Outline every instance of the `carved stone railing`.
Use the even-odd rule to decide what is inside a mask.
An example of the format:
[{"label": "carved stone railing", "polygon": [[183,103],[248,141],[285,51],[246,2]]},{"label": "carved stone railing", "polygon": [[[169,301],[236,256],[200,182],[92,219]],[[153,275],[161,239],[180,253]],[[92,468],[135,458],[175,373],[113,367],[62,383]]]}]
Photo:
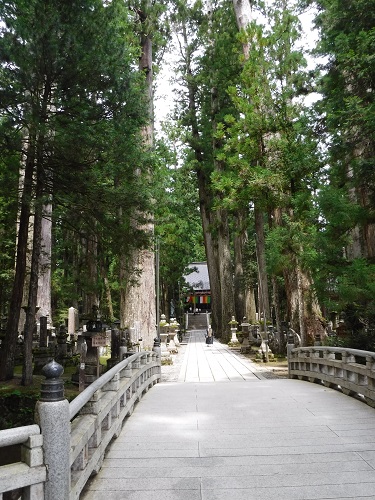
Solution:
[{"label": "carved stone railing", "polygon": [[335,347],[302,347],[296,348],[292,345],[288,345],[288,356],[289,378],[299,378],[297,379],[321,383],[328,387],[340,390],[345,394],[359,398],[370,406],[375,407],[375,352]]},{"label": "carved stone railing", "polygon": [[[107,448],[112,439],[118,437],[125,420],[132,414],[134,406],[151,387],[160,381],[161,373],[160,356],[157,352],[145,351],[133,355],[117,364],[89,386],[69,404],[65,398],[48,396],[37,403],[36,412],[36,419],[39,425],[35,425],[0,431],[0,447],[22,444],[21,461],[0,467],[0,500],[5,492],[23,489],[17,498],[45,500],[78,500],[87,480],[100,469]],[[58,373],[53,380],[61,380]]]},{"label": "carved stone railing", "polygon": [[29,425],[0,431],[0,446],[6,454],[6,448],[21,445],[21,461],[5,465],[0,467],[0,499],[3,499],[3,493],[9,491],[23,491],[23,498],[34,499],[43,498],[44,486],[46,479],[46,468],[43,461],[43,456],[42,445],[43,439],[38,425]]},{"label": "carved stone railing", "polygon": [[118,364],[93,383],[70,403],[70,419],[74,419],[71,424],[71,442],[70,457],[71,475],[70,500],[78,499],[87,481],[92,474],[98,472],[103,462],[105,451],[112,439],[118,437],[125,419],[132,414],[134,406],[149,389],[160,380],[160,359],[155,352],[148,351],[135,354]]}]

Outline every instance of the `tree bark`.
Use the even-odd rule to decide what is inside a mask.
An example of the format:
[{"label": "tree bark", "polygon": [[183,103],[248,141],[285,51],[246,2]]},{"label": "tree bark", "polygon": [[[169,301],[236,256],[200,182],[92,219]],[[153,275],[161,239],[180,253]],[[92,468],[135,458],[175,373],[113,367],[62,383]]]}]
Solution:
[{"label": "tree bark", "polygon": [[[233,0],[233,4],[239,31],[246,30],[247,26],[248,26],[252,19],[252,15],[251,6],[249,0]],[[243,41],[243,49],[245,60],[249,59],[249,44]]]},{"label": "tree bark", "polygon": [[[300,333],[302,345],[313,345],[316,336],[324,337],[325,333],[321,311],[315,295],[312,279],[309,272],[301,267],[298,255],[287,254],[291,260],[289,266],[283,272],[287,303],[287,315],[291,328]],[[282,225],[282,215],[281,208],[275,211],[274,221],[276,225]],[[291,210],[288,216],[293,217]]]},{"label": "tree bark", "polygon": [[279,295],[279,291],[277,281],[275,276],[273,274],[272,279],[272,297],[273,307],[275,315],[276,333],[276,337],[278,344],[279,353],[281,354],[283,346],[282,347],[283,342],[282,333],[282,327],[280,313]]},{"label": "tree bark", "polygon": [[[139,323],[144,346],[152,347],[156,332],[156,299],[155,276],[155,258],[153,250],[145,249],[134,253],[130,260],[133,265],[122,264],[122,278],[126,283],[122,290],[122,295],[120,317],[122,327],[132,327]],[[143,132],[144,147],[151,149],[153,147],[154,135],[153,110],[153,55],[152,36],[147,27],[151,4],[150,0],[146,0],[138,13],[141,26],[140,38],[141,46],[141,54],[139,62],[139,70],[145,75],[146,89],[146,94],[148,101],[148,123]],[[153,223],[149,223],[144,229],[151,236],[154,230]],[[135,270],[138,275],[138,279],[132,279],[129,273]]]},{"label": "tree bark", "polygon": [[30,212],[30,204],[32,196],[32,184],[34,170],[35,150],[35,133],[31,131],[28,140],[24,173],[24,177],[17,240],[17,247],[14,279],[9,309],[6,333],[1,350],[0,367],[0,380],[7,380],[13,378],[14,372],[15,353],[18,334],[18,328],[23,297],[23,292],[26,269],[27,248]]},{"label": "tree bark", "polygon": [[237,231],[234,237],[233,243],[234,245],[234,284],[235,306],[235,314],[240,322],[246,314],[246,298],[247,300],[246,292],[244,270],[243,262],[244,260],[244,248],[246,241],[247,234],[243,227],[241,218],[238,214],[236,218],[236,225]]},{"label": "tree bark", "polygon": [[254,211],[256,242],[257,259],[259,280],[259,319],[262,312],[266,321],[271,319],[269,298],[268,281],[266,265],[265,250],[264,220],[262,211],[258,209],[255,203]]},{"label": "tree bark", "polygon": [[[216,225],[217,239],[217,264],[219,271],[221,310],[220,322],[217,327],[217,334],[226,340],[229,340],[230,330],[228,324],[235,312],[233,272],[234,272],[230,248],[230,235],[227,209],[220,205],[222,195],[220,192],[213,195],[219,199],[218,206],[213,212],[212,217]],[[220,140],[216,138],[217,124],[217,114],[219,110],[218,95],[213,80],[211,94],[211,108],[212,144],[212,153],[214,166],[214,170],[221,176],[224,171],[224,167],[222,162],[217,159],[217,153],[221,146]],[[215,230],[215,227],[210,229]]]},{"label": "tree bark", "polygon": [[[207,181],[204,173],[202,169],[198,169],[197,172],[200,208],[206,255],[208,271],[210,281],[211,299],[211,318],[212,328],[216,336],[220,337],[222,333],[222,328],[221,324],[222,318],[222,303],[221,296],[220,275],[218,263],[218,250],[217,241],[213,238],[212,231],[211,215],[209,206],[210,200],[207,194]],[[195,150],[196,158],[200,158],[199,150]]]},{"label": "tree bark", "polygon": [[109,281],[106,267],[102,263],[101,272],[102,278],[104,283],[104,287],[105,293],[106,303],[108,319],[110,323],[113,323],[114,319],[114,315],[112,297],[110,285]]},{"label": "tree bark", "polygon": [[34,328],[36,327],[37,298],[38,294],[39,262],[40,262],[41,246],[42,216],[42,202],[43,186],[41,178],[41,167],[39,164],[37,168],[36,179],[35,208],[34,221],[31,265],[29,286],[28,301],[26,313],[26,318],[24,330],[24,352],[21,384],[25,386],[31,385],[33,381],[33,362],[32,349]]},{"label": "tree bark", "polygon": [[[265,319],[270,319],[270,310],[268,286],[265,257],[264,227],[263,214],[258,208],[257,204],[255,203],[254,213],[256,238],[257,261],[259,272],[259,314],[261,311],[264,315]],[[239,31],[246,30],[252,19],[251,3],[247,0],[233,0],[233,4]],[[242,44],[244,57],[245,61],[249,59],[249,45],[245,40]]]},{"label": "tree bark", "polygon": [[225,209],[219,209],[217,218],[219,223],[218,236],[218,261],[220,277],[221,303],[221,323],[219,327],[220,336],[229,339],[230,330],[228,324],[235,312],[234,297],[233,272],[233,267],[230,249],[230,241],[227,214]]},{"label": "tree bark", "polygon": [[52,324],[51,283],[51,268],[52,246],[52,203],[49,202],[44,205],[41,232],[41,247],[39,269],[38,294],[37,304],[39,308],[37,312],[37,320],[42,316],[48,317],[50,324]]}]

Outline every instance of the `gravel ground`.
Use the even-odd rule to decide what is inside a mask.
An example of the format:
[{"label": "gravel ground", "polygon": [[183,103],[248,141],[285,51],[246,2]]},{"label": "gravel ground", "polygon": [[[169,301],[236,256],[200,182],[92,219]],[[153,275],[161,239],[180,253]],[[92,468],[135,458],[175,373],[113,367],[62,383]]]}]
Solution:
[{"label": "gravel ground", "polygon": [[177,354],[172,354],[172,358],[173,364],[169,365],[161,365],[161,382],[174,382],[178,381],[179,376],[184,357],[184,355],[186,350],[187,344],[181,344],[179,348]]}]

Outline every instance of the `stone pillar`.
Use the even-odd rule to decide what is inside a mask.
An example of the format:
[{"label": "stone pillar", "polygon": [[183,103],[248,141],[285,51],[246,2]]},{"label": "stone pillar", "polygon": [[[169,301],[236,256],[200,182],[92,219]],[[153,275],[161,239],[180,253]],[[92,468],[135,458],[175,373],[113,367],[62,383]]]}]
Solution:
[{"label": "stone pillar", "polygon": [[69,498],[70,494],[70,423],[69,404],[64,395],[64,387],[62,379],[60,378],[64,370],[62,366],[53,360],[43,368],[43,372],[46,378],[41,387],[41,397],[36,406],[36,421],[40,426],[43,437],[43,442],[44,462],[47,468],[47,479],[45,485],[44,500],[65,500]]},{"label": "stone pillar", "polygon": [[39,317],[40,325],[39,348],[34,349],[33,353],[34,359],[34,366],[33,373],[38,374],[42,373],[43,368],[50,360],[52,356],[49,348],[47,347],[48,343],[47,318],[47,317],[43,316]]},{"label": "stone pillar", "polygon": [[67,355],[67,334],[65,326],[61,323],[59,330],[59,332],[57,338],[57,359],[61,360],[63,362]]},{"label": "stone pillar", "polygon": [[295,368],[296,367],[292,366],[292,359],[293,357],[292,352],[295,347],[295,345],[291,343],[288,343],[287,346],[287,351],[288,369],[288,377],[289,379],[292,378],[291,374],[291,370]]},{"label": "stone pillar", "polygon": [[77,310],[73,307],[68,308],[68,330],[69,340],[71,340],[74,338],[75,334],[78,329],[78,314]]}]

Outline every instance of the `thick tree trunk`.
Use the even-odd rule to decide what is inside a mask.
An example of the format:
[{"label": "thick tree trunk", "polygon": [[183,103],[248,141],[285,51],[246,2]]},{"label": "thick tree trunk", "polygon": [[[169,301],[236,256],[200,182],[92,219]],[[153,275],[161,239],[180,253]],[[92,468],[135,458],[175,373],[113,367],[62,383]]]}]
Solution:
[{"label": "thick tree trunk", "polygon": [[[144,342],[144,346],[152,347],[156,332],[155,290],[155,275],[153,254],[148,251],[143,251],[139,253],[136,264],[141,273],[139,277],[139,281],[128,283],[128,287],[125,291],[126,293],[123,299],[121,319],[121,327],[137,328]],[[132,341],[136,342],[139,339],[133,338]]]},{"label": "thick tree trunk", "polygon": [[41,202],[43,191],[41,179],[40,165],[37,171],[35,202],[35,207],[32,252],[29,288],[28,299],[24,332],[24,351],[22,375],[22,385],[27,386],[31,385],[33,381],[33,360],[32,349],[34,328],[36,328],[36,320],[38,289],[39,266],[41,251],[42,214],[42,207]]},{"label": "thick tree trunk", "polygon": [[[252,19],[252,15],[251,6],[249,0],[233,0],[233,4],[239,30],[246,30],[247,26],[248,26]],[[243,48],[244,56],[246,60],[249,58],[249,45],[245,42],[243,42]]]},{"label": "thick tree trunk", "polygon": [[89,283],[86,284],[86,291],[83,296],[83,314],[90,317],[95,316],[91,319],[96,319],[96,315],[99,309],[99,298],[97,290],[98,272],[98,244],[96,235],[94,233],[86,235],[88,236],[83,240],[82,245],[83,250],[85,253],[84,265],[87,272]]},{"label": "thick tree trunk", "polygon": [[266,267],[265,248],[264,219],[262,211],[258,209],[255,204],[254,213],[255,225],[257,258],[259,281],[259,317],[263,316],[263,322],[265,318],[268,322],[271,318],[269,298],[268,279]]},{"label": "thick tree trunk", "polygon": [[324,338],[325,331],[319,305],[313,292],[312,283],[311,278],[306,271],[302,271],[296,258],[295,265],[292,269],[285,270],[284,277],[288,302],[291,327],[300,334],[302,346],[313,345],[316,337]]},{"label": "thick tree trunk", "polygon": [[[220,275],[218,263],[218,254],[217,241],[214,240],[211,230],[211,215],[209,207],[209,197],[207,194],[207,181],[204,172],[201,170],[197,170],[199,196],[200,204],[200,209],[206,254],[208,271],[210,280],[211,298],[211,321],[214,334],[220,338],[222,330],[221,324],[222,310],[221,292],[220,279]],[[199,151],[196,151],[196,156],[199,156]]]},{"label": "thick tree trunk", "polygon": [[52,325],[51,285],[51,269],[52,235],[52,203],[44,204],[41,233],[41,247],[39,269],[38,294],[37,305],[39,308],[37,312],[37,319],[43,316],[47,317]]},{"label": "thick tree trunk", "polygon": [[[255,207],[254,214],[255,220],[256,242],[257,256],[259,275],[259,313],[262,312],[266,319],[270,319],[270,311],[268,285],[265,258],[264,227],[263,215],[256,205]],[[239,31],[246,30],[252,19],[252,15],[251,4],[249,0],[233,0],[233,4]],[[245,41],[243,41],[242,46],[245,61],[249,59],[249,44]]]},{"label": "thick tree trunk", "polygon": [[[298,256],[289,254],[288,257],[292,260],[283,273],[287,301],[288,319],[291,327],[300,334],[302,345],[304,346],[313,344],[316,336],[324,337],[325,333],[321,311],[315,295],[312,279],[309,272],[301,268]],[[274,220],[277,225],[282,225],[282,221],[281,210],[276,210]],[[293,214],[291,210],[288,217],[293,218]]]},{"label": "thick tree trunk", "polygon": [[[145,347],[152,347],[156,332],[156,299],[155,276],[155,258],[153,250],[142,250],[131,257],[132,266],[128,266],[128,271],[135,269],[138,276],[137,280],[130,279],[129,271],[123,278],[127,281],[122,293],[120,318],[122,327],[126,326],[131,327],[139,324],[141,334]],[[144,143],[146,148],[152,148],[154,137],[153,112],[153,80],[152,61],[153,55],[152,38],[148,26],[148,14],[151,8],[151,2],[146,0],[142,6],[142,10],[138,12],[142,26],[141,31],[141,55],[139,63],[139,69],[145,75],[147,96],[149,107],[148,125],[143,130]],[[153,234],[153,224],[149,223],[144,229],[151,235]],[[127,267],[123,265],[123,270]]]},{"label": "thick tree trunk", "polygon": [[[359,224],[350,231],[351,235],[351,240],[346,249],[346,255],[349,261],[350,260],[361,258],[371,258],[375,257],[375,223],[364,221],[362,226]],[[358,204],[366,211],[368,211],[371,203],[367,186],[363,185],[349,188],[349,197],[354,204]],[[366,152],[365,147],[356,146],[355,157],[366,157]],[[347,178],[351,184],[354,176],[352,168],[347,168]]]},{"label": "thick tree trunk", "polygon": [[234,297],[233,274],[233,267],[230,249],[230,241],[227,214],[225,209],[220,209],[217,211],[218,229],[218,260],[220,280],[221,302],[221,323],[218,328],[220,336],[229,340],[230,329],[228,324],[235,312]]},{"label": "thick tree trunk", "polygon": [[23,296],[23,290],[26,271],[26,264],[28,233],[28,229],[30,214],[30,201],[32,197],[32,183],[34,168],[35,142],[35,135],[30,133],[26,157],[24,173],[24,179],[18,229],[15,274],[9,309],[6,333],[1,350],[0,367],[0,380],[5,380],[13,378],[14,370],[15,355],[18,333],[18,328]]},{"label": "thick tree trunk", "polygon": [[234,244],[234,285],[235,307],[235,315],[239,322],[246,315],[246,292],[244,270],[243,262],[244,258],[244,247],[246,243],[246,239],[247,235],[246,231],[242,229],[241,216],[236,216],[237,225],[236,223],[237,231],[234,237],[233,246]]},{"label": "thick tree trunk", "polygon": [[107,313],[109,322],[113,324],[114,318],[114,313],[113,308],[112,295],[109,281],[108,277],[107,270],[103,264],[101,273],[104,284],[105,293],[106,305]]},{"label": "thick tree trunk", "polygon": [[[230,235],[228,219],[228,210],[219,205],[222,195],[220,192],[214,194],[215,198],[219,198],[218,206],[212,215],[216,226],[218,255],[217,253],[217,265],[219,270],[221,311],[220,323],[217,327],[217,334],[225,340],[229,339],[230,329],[228,324],[235,312],[233,273],[233,265],[230,248]],[[213,138],[212,143],[212,154],[214,166],[214,170],[221,176],[224,171],[224,165],[217,157],[217,153],[222,145],[220,140],[216,138],[217,124],[217,114],[219,110],[219,105],[217,92],[213,81],[211,93],[211,114],[212,134]],[[210,229],[215,230],[215,227]]]},{"label": "thick tree trunk", "polygon": [[278,343],[279,353],[283,352],[282,351],[283,338],[282,337],[282,327],[280,313],[279,295],[279,291],[277,281],[275,276],[272,276],[272,303],[275,316],[276,332],[276,338]]},{"label": "thick tree trunk", "polygon": [[234,259],[235,267],[234,272],[235,286],[234,284],[235,294],[236,318],[241,322],[245,316],[248,322],[254,323],[256,319],[255,283],[252,282],[249,276],[246,276],[246,259],[250,259],[246,250],[248,246],[247,216],[243,212],[239,212],[235,218],[236,230],[234,237]]}]

